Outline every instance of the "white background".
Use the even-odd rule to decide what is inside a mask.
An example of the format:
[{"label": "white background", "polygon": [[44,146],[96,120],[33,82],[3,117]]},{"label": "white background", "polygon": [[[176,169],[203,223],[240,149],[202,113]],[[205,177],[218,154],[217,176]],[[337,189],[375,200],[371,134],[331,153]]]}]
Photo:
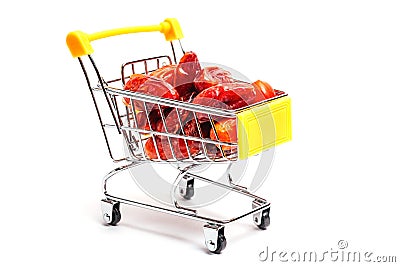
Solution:
[{"label": "white background", "polygon": [[[399,1],[244,1],[239,3],[216,1],[40,1],[1,3],[1,67],[2,93],[0,98],[2,167],[0,203],[1,266],[135,266],[144,264],[197,266],[233,264],[268,265],[258,260],[258,254],[267,246],[276,251],[323,251],[337,248],[338,239],[349,241],[349,251],[372,251],[377,255],[396,255],[399,262],[399,156],[400,142],[399,113],[400,68]],[[179,18],[185,37],[183,43],[186,49],[196,51],[201,60],[221,63],[241,71],[253,80],[262,79],[291,94],[293,113],[293,141],[277,148],[271,172],[265,184],[258,192],[272,202],[271,227],[266,231],[258,231],[248,217],[226,228],[228,245],[221,255],[209,255],[204,248],[201,223],[134,208],[122,207],[123,219],[117,228],[102,225],[98,201],[102,198],[101,183],[102,176],[114,167],[107,155],[92,103],[78,63],[70,55],[65,43],[66,33],[78,29],[89,32],[130,25],[160,23],[166,16]],[[133,54],[147,53],[146,46],[138,44]],[[234,199],[225,209],[233,209],[236,204]],[[153,34],[145,34],[141,40],[152,38]],[[132,182],[132,196],[137,195]],[[112,52],[118,54],[117,46]]]}]

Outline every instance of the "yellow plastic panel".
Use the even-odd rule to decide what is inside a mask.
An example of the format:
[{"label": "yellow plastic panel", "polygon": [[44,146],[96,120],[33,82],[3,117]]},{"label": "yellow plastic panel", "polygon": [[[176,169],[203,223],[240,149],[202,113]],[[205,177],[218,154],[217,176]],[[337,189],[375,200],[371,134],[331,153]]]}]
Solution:
[{"label": "yellow plastic panel", "polygon": [[237,114],[238,121],[237,125],[238,129],[238,137],[239,159],[245,159],[249,157],[260,153],[265,150],[288,141],[292,139],[291,118],[291,104],[289,96],[285,96],[259,106],[256,106],[250,109],[244,110]]}]

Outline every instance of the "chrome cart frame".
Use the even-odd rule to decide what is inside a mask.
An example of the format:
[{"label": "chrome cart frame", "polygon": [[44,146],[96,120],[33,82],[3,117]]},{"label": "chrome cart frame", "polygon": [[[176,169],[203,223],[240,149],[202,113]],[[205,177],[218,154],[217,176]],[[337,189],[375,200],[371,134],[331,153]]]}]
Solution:
[{"label": "chrome cart frame", "polygon": [[[226,175],[226,184],[194,174],[191,170],[199,165],[207,163],[226,163],[230,164],[238,160],[237,150],[238,143],[219,140],[214,121],[220,118],[236,118],[239,110],[227,110],[219,109],[127,91],[122,89],[125,83],[133,73],[144,73],[148,74],[166,64],[176,63],[176,43],[170,41],[173,61],[170,56],[160,56],[128,62],[122,65],[120,78],[107,80],[101,74],[90,53],[76,55],[82,69],[97,113],[109,155],[118,166],[106,175],[103,182],[105,198],[100,202],[104,221],[110,225],[115,225],[121,220],[120,203],[161,212],[203,222],[205,223],[204,227],[205,245],[211,253],[219,253],[226,247],[226,239],[224,233],[224,226],[252,214],[255,225],[259,228],[265,230],[270,222],[270,203],[264,199],[251,193],[244,187],[236,184],[230,179],[229,166]],[[176,164],[179,173],[173,183],[171,193],[172,207],[151,204],[123,198],[110,194],[107,186],[110,179],[119,173],[149,162]],[[248,197],[252,200],[252,208],[240,215],[233,218],[223,219],[209,217],[200,215],[197,209],[193,209],[181,206],[176,198],[176,189],[183,201],[193,198],[195,190],[195,179]],[[160,132],[152,128],[149,116],[153,110],[157,110],[161,116],[162,122],[165,127],[168,122],[162,111],[165,107],[170,108],[176,115],[180,133],[166,131]],[[156,138],[163,138],[165,149],[169,150],[171,155],[167,158],[162,156],[162,151],[155,145],[157,158],[149,158],[145,151],[145,142],[151,139],[156,144]],[[128,152],[125,157],[117,158],[110,141],[110,134],[121,136],[125,143]],[[217,139],[203,138],[200,120],[208,120]],[[183,129],[188,117],[193,121],[200,134],[199,136],[186,135]],[[142,105],[149,126],[148,130],[139,126],[138,119],[139,114],[135,105]],[[182,157],[176,153],[176,140],[183,140],[186,157]],[[199,150],[195,153],[191,153],[191,144],[197,144]],[[130,105],[123,105],[123,99],[129,100]],[[178,39],[178,45],[181,51],[184,52],[181,44]],[[282,91],[276,98],[286,96]],[[231,147],[228,153],[223,147]],[[107,121],[107,113],[111,123]],[[106,104],[101,107],[100,102]],[[109,133],[110,127],[113,133]],[[93,39],[98,38],[97,34]]]}]

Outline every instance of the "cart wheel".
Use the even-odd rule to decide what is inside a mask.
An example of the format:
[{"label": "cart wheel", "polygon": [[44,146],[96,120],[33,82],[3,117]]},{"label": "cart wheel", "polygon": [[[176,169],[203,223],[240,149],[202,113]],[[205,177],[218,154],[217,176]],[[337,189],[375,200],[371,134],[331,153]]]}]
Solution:
[{"label": "cart wheel", "polygon": [[267,209],[262,211],[262,213],[260,217],[260,222],[258,225],[256,221],[256,224],[260,230],[264,230],[268,229],[267,228],[270,224],[270,217],[269,212],[270,214],[270,208]]},{"label": "cart wheel", "polygon": [[120,222],[121,218],[121,214],[119,208],[120,207],[116,205],[113,207],[112,214],[112,218],[110,223],[109,224],[109,225],[113,225],[114,226],[118,224]]},{"label": "cart wheel", "polygon": [[206,224],[208,225],[204,225],[205,243],[208,250],[212,253],[217,254],[221,253],[221,251],[225,249],[227,242],[224,233],[224,226],[220,225],[210,224]]},{"label": "cart wheel", "polygon": [[108,199],[104,199],[101,201],[101,205],[104,222],[110,225],[114,225],[115,226],[121,219],[120,206],[120,202],[116,202]]},{"label": "cart wheel", "polygon": [[224,250],[226,246],[227,242],[225,236],[223,234],[219,234],[218,236],[217,243],[217,249],[214,251],[210,251],[215,254],[220,254],[222,250]]},{"label": "cart wheel", "polygon": [[186,190],[185,194],[182,195],[183,198],[187,200],[190,200],[194,195],[194,187],[192,186],[188,186],[187,188],[186,186]]},{"label": "cart wheel", "polygon": [[180,182],[179,187],[179,192],[182,197],[187,200],[190,200],[194,195],[194,178],[184,177],[183,178]]}]

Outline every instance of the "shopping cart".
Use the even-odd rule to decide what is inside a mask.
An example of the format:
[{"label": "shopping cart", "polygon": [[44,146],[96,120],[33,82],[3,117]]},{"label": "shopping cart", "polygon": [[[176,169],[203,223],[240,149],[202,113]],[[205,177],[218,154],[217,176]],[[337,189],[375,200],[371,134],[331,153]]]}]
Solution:
[{"label": "shopping cart", "polygon": [[[83,71],[100,123],[110,157],[119,165],[104,177],[104,198],[101,202],[103,218],[108,225],[115,225],[121,220],[120,204],[126,204],[205,222],[204,231],[206,246],[210,252],[219,253],[226,247],[226,239],[224,235],[224,225],[252,214],[254,223],[261,229],[266,229],[270,222],[270,203],[248,191],[245,187],[238,185],[231,179],[230,168],[232,163],[251,157],[291,139],[291,125],[290,98],[282,91],[276,90],[276,97],[241,109],[231,110],[210,107],[123,90],[125,83],[133,73],[150,73],[166,64],[177,63],[176,46],[184,53],[180,40],[183,36],[178,20],[169,18],[157,25],[122,28],[89,34],[79,31],[68,33],[67,44],[73,57],[77,58]],[[93,50],[91,42],[99,39],[123,34],[154,31],[163,33],[167,42],[171,45],[172,54],[127,62],[122,65],[120,78],[107,79],[101,74],[92,56]],[[173,164],[179,173],[171,186],[171,205],[156,205],[127,199],[110,194],[107,189],[107,184],[111,177],[125,170],[135,171],[135,167],[149,162]],[[242,195],[252,199],[252,209],[233,218],[223,219],[200,215],[198,210],[179,203],[195,198],[195,179]],[[193,170],[204,164],[227,163],[225,181],[216,181],[196,174]],[[170,114],[174,113],[179,131],[169,132],[167,128],[159,132],[151,126],[149,115],[153,110],[157,110],[164,126],[168,123],[163,111],[166,107],[172,110]],[[237,137],[232,141],[220,140],[214,124],[221,119],[236,119]],[[168,149],[171,154],[167,157],[162,155],[162,151],[155,145],[156,157],[150,158],[145,151],[145,143],[151,139],[155,144],[157,138],[164,138],[164,150]],[[112,146],[110,140],[116,134],[123,138],[126,154],[118,159],[114,154],[116,148]],[[189,116],[198,130],[199,136],[186,135],[183,129]],[[139,126],[139,114],[135,105],[140,104],[144,110],[145,118],[150,125],[147,129]],[[212,139],[203,135],[201,125],[204,121],[208,122],[217,137]],[[191,153],[192,144],[198,144],[198,152]],[[177,152],[177,140],[181,149]],[[106,122],[107,118],[112,122]],[[101,106],[100,102],[106,105]],[[114,132],[110,133],[109,128]]]}]

